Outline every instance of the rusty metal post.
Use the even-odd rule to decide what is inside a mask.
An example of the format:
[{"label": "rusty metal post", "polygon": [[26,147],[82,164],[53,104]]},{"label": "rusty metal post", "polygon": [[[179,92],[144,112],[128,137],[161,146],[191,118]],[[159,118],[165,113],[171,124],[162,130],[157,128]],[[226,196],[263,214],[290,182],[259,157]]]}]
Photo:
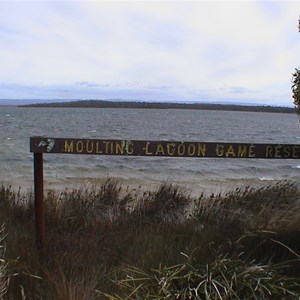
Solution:
[{"label": "rusty metal post", "polygon": [[36,230],[36,234],[37,246],[39,250],[42,250],[44,244],[45,236],[45,215],[44,200],[43,177],[43,153],[34,153],[34,184],[35,206],[35,214]]}]

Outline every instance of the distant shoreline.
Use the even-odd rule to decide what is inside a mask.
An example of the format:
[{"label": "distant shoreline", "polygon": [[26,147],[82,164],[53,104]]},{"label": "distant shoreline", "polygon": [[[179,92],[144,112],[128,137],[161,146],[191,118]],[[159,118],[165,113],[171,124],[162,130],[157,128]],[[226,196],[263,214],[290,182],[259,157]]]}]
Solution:
[{"label": "distant shoreline", "polygon": [[296,113],[295,109],[290,107],[284,107],[257,105],[246,105],[224,104],[202,103],[177,103],[155,102],[147,102],[125,101],[118,101],[96,100],[81,100],[77,101],[63,102],[46,103],[42,103],[22,105],[18,105],[18,107],[38,107],[61,108],[116,108],[153,109],[181,109],[204,110],[236,111],[259,112],[282,113]]}]

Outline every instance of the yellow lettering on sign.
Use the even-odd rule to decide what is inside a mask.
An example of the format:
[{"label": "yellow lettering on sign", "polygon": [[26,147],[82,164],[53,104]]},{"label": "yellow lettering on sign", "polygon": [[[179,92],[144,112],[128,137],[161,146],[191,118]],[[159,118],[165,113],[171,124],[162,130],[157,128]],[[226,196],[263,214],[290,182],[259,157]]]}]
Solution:
[{"label": "yellow lettering on sign", "polygon": [[224,152],[224,146],[219,144],[217,144],[216,147],[215,152],[216,150],[216,155],[219,157],[223,156]]},{"label": "yellow lettering on sign", "polygon": [[237,156],[240,157],[246,157],[247,155],[247,146],[245,145],[238,145],[238,152]]},{"label": "yellow lettering on sign", "polygon": [[206,144],[202,144],[198,143],[198,156],[200,156],[205,157],[206,153]]},{"label": "yellow lettering on sign", "polygon": [[76,144],[76,152],[80,153],[83,152],[83,141],[77,141]]},{"label": "yellow lettering on sign", "polygon": [[289,150],[291,150],[289,146],[285,146],[284,148],[283,146],[283,150],[284,156],[285,158],[289,158],[291,155],[291,151]]},{"label": "yellow lettering on sign", "polygon": [[165,154],[164,149],[162,145],[163,144],[158,144],[156,150],[155,155],[156,155],[160,154],[164,156]]},{"label": "yellow lettering on sign", "polygon": [[234,145],[230,145],[227,150],[225,154],[227,158],[228,157],[230,156],[235,157],[236,156],[233,146]]},{"label": "yellow lettering on sign", "polygon": [[68,142],[68,140],[65,140],[64,147],[64,152],[72,152],[70,153],[74,152],[74,142],[72,141]]},{"label": "yellow lettering on sign", "polygon": [[175,143],[167,143],[167,154],[171,156],[173,156],[175,152]]},{"label": "yellow lettering on sign", "polygon": [[103,141],[103,142],[105,146],[105,152],[103,153],[108,154],[109,154],[109,152],[110,146],[109,148],[110,142],[108,141]]},{"label": "yellow lettering on sign", "polygon": [[182,143],[178,146],[177,152],[179,156],[183,156],[185,152],[185,145],[186,144]]},{"label": "yellow lettering on sign", "polygon": [[101,149],[98,140],[96,143],[96,153],[98,154],[102,154],[103,153]]},{"label": "yellow lettering on sign", "polygon": [[293,146],[292,149],[293,150],[292,153],[292,157],[294,158],[298,158],[299,156],[299,152],[298,154],[299,148],[299,146]]},{"label": "yellow lettering on sign", "polygon": [[280,158],[281,156],[281,150],[282,146],[280,145],[279,145],[275,147],[275,158]]},{"label": "yellow lettering on sign", "polygon": [[273,153],[272,148],[271,146],[266,146],[266,151],[265,156],[266,158],[271,157],[272,157],[272,151]]},{"label": "yellow lettering on sign", "polygon": [[249,147],[249,152],[248,157],[251,158],[255,158],[256,156],[255,151],[254,153],[255,147],[256,146],[252,145]]},{"label": "yellow lettering on sign", "polygon": [[116,142],[115,149],[116,154],[124,154],[125,142],[126,141],[121,141],[121,144],[120,142]]},{"label": "yellow lettering on sign", "polygon": [[86,150],[88,153],[92,153],[94,149],[94,142],[93,141],[89,141],[89,139],[86,143]]},{"label": "yellow lettering on sign", "polygon": [[145,148],[144,146],[143,149],[144,150],[146,155],[153,155],[153,154],[150,150],[149,152],[149,148],[150,142],[146,142]]},{"label": "yellow lettering on sign", "polygon": [[196,152],[196,148],[194,144],[190,144],[188,147],[188,155],[190,156],[194,156],[195,152]]},{"label": "yellow lettering on sign", "polygon": [[125,141],[125,148],[126,154],[131,155],[129,154],[133,154],[134,150],[134,146],[132,142],[130,141]]}]

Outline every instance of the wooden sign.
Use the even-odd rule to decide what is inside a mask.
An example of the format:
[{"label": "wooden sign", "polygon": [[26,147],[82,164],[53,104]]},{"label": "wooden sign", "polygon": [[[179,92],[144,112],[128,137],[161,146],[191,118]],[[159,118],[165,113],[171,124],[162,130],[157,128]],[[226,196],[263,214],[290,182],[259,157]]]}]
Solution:
[{"label": "wooden sign", "polygon": [[45,237],[45,215],[44,200],[43,196],[44,192],[43,187],[43,153],[81,154],[96,155],[112,155],[135,156],[162,157],[178,157],[201,158],[235,158],[254,159],[258,158],[265,159],[300,159],[300,145],[294,144],[268,144],[246,143],[202,142],[164,141],[136,140],[87,139],[40,137],[30,137],[30,151],[34,153],[34,186],[36,227],[37,245],[41,254],[43,248]]},{"label": "wooden sign", "polygon": [[88,139],[58,138],[44,137],[30,137],[30,151],[36,153],[52,153],[75,154],[102,155],[144,156],[167,157],[214,158],[250,158],[273,159],[300,159],[300,144],[269,144],[247,143],[200,142],[166,141],[134,140]]}]

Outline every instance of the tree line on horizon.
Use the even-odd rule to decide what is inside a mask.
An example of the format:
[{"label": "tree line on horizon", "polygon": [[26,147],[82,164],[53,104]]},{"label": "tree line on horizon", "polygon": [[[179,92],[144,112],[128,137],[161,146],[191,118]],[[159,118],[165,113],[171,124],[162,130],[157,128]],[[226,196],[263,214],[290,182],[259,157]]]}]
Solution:
[{"label": "tree line on horizon", "polygon": [[265,112],[291,113],[295,113],[295,109],[290,107],[281,107],[266,105],[253,105],[255,106],[247,105],[225,104],[203,103],[178,103],[156,102],[123,101],[94,100],[79,100],[77,101],[63,102],[45,103],[41,103],[25,105],[21,107],[62,107],[60,108],[69,107],[100,108],[131,108],[154,109],[185,109],[208,110],[237,111]]}]

